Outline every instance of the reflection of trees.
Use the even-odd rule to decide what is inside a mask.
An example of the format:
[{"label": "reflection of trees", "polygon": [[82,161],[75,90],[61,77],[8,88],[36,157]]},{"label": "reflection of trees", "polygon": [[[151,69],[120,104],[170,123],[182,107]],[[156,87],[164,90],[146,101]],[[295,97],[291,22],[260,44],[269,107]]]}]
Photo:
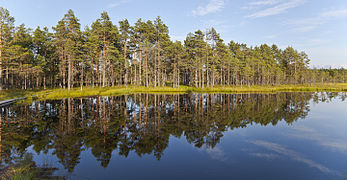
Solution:
[{"label": "reflection of trees", "polygon": [[96,97],[81,99],[67,99],[56,101],[46,101],[34,102],[29,105],[17,105],[1,108],[0,139],[1,160],[5,163],[10,163],[14,154],[25,154],[27,147],[32,146],[37,153],[47,153],[49,149],[53,149],[53,154],[57,156],[61,164],[71,172],[79,162],[81,152],[88,148],[100,163],[104,167],[108,167],[113,151],[117,151],[119,155],[126,157],[133,151],[139,156],[153,154],[158,160],[163,155],[163,151],[168,147],[170,136],[179,137],[184,136],[188,142],[198,147],[206,146],[213,148],[221,139],[223,133],[229,129],[243,128],[253,124],[268,125],[276,125],[280,120],[290,124],[301,118],[305,118],[309,111],[309,100],[313,99],[314,102],[329,101],[338,96],[345,100],[346,94],[330,93],[279,93],[277,94],[209,94],[169,95],[160,95],[138,94],[129,96],[109,97]]}]

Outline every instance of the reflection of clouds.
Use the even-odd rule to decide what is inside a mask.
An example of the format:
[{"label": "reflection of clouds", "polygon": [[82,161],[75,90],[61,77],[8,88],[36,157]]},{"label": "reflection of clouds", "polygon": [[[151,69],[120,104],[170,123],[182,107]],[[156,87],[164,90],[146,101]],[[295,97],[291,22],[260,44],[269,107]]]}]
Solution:
[{"label": "reflection of clouds", "polygon": [[217,147],[212,148],[206,147],[205,144],[202,148],[202,150],[206,151],[207,154],[213,159],[219,161],[224,161],[228,160],[228,158],[225,153],[221,148]]},{"label": "reflection of clouds", "polygon": [[270,160],[274,159],[279,158],[279,155],[272,153],[249,153],[250,155],[266,159]]},{"label": "reflection of clouds", "polygon": [[298,127],[292,128],[296,131],[293,133],[289,134],[289,136],[290,136],[301,139],[311,140],[317,142],[319,145],[330,148],[336,151],[347,152],[347,141],[342,139],[340,139],[332,138],[326,135],[311,128],[303,126]]},{"label": "reflection of clouds", "polygon": [[282,146],[281,145],[269,142],[257,140],[258,141],[252,141],[253,144],[263,147],[269,150],[273,151],[277,153],[288,157],[298,162],[301,162],[308,165],[309,166],[317,169],[325,173],[333,173],[335,172],[331,170],[323,165],[320,164],[304,157],[298,153],[292,150],[287,149]]}]

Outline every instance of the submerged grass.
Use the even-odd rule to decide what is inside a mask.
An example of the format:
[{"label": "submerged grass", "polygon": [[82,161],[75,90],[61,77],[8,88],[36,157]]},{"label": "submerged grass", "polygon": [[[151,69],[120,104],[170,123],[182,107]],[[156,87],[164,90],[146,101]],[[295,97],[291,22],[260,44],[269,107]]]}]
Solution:
[{"label": "submerged grass", "polygon": [[181,86],[177,88],[167,87],[155,87],[133,86],[125,86],[107,87],[103,88],[99,87],[83,87],[82,91],[78,88],[74,88],[69,91],[66,89],[53,89],[37,91],[12,90],[10,91],[8,90],[0,91],[0,100],[11,99],[21,97],[27,97],[26,101],[30,101],[34,98],[45,99],[58,99],[78,97],[99,96],[109,96],[128,95],[137,93],[158,94],[168,94],[199,93],[243,93],[247,92],[260,93],[291,92],[317,92],[321,91],[338,92],[347,92],[347,83],[332,83],[330,84],[320,84],[292,85],[264,86],[216,86],[212,88],[198,88],[185,86]]},{"label": "submerged grass", "polygon": [[3,170],[2,171],[0,175],[0,179],[9,180],[23,180],[44,179],[52,179],[61,180],[66,178],[62,176],[55,176],[54,173],[57,169],[58,168],[51,167],[47,165],[45,165],[42,167],[36,166],[35,162],[31,159],[30,163],[26,158],[24,161],[17,164],[14,164],[7,167]]}]

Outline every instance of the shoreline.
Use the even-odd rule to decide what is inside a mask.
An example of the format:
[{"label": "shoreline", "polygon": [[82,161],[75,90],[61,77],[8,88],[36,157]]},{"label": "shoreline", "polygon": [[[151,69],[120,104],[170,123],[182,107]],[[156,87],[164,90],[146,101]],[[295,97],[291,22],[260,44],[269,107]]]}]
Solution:
[{"label": "shoreline", "polygon": [[52,89],[35,91],[31,90],[24,91],[16,90],[9,90],[1,91],[0,101],[11,99],[22,98],[26,98],[29,100],[33,98],[36,98],[44,100],[55,100],[67,98],[73,98],[93,96],[115,96],[136,94],[140,93],[157,94],[175,94],[198,93],[266,93],[289,92],[347,92],[347,83],[338,83],[334,84],[297,85],[259,86],[217,86],[213,88],[199,88],[184,86],[180,86],[179,88],[167,87],[155,87],[133,86],[124,86],[106,87],[102,88],[98,87],[83,87],[82,92],[79,87],[74,88],[69,91],[66,89]]},{"label": "shoreline", "polygon": [[57,99],[72,98],[94,96],[111,96],[128,95],[140,93],[157,94],[175,94],[198,93],[265,93],[288,92],[347,92],[347,84],[326,84],[324,85],[315,86],[303,85],[291,85],[269,86],[246,86],[242,87],[238,86],[223,86],[211,88],[197,88],[193,87],[181,86],[179,88],[165,87],[154,87],[132,86],[124,87],[126,86],[120,86],[100,88],[84,87],[81,93],[80,87],[72,89],[69,91],[66,89],[60,89],[44,91],[41,91],[36,94],[37,98],[42,99]]}]

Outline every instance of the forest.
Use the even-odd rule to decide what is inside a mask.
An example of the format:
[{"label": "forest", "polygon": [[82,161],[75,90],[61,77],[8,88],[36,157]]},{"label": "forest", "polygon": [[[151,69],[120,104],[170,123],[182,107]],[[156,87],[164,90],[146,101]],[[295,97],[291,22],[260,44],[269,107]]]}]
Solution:
[{"label": "forest", "polygon": [[198,30],[188,34],[184,42],[170,40],[169,29],[158,15],[155,21],[139,19],[132,25],[125,19],[116,23],[112,22],[107,12],[103,12],[99,18],[89,26],[82,28],[73,11],[69,10],[55,26],[51,28],[38,26],[35,30],[28,28],[23,24],[18,26],[14,25],[15,20],[7,9],[0,7],[0,89],[31,89],[64,88],[68,89],[85,86],[94,87],[130,86],[161,87],[165,86],[178,87],[182,85],[200,88],[220,86],[281,85],[331,83],[346,83],[347,69],[319,69],[310,67],[310,60],[307,54],[290,47],[281,50],[276,44],[270,45],[250,46],[232,41],[225,43],[218,32],[213,28],[204,31]]}]

